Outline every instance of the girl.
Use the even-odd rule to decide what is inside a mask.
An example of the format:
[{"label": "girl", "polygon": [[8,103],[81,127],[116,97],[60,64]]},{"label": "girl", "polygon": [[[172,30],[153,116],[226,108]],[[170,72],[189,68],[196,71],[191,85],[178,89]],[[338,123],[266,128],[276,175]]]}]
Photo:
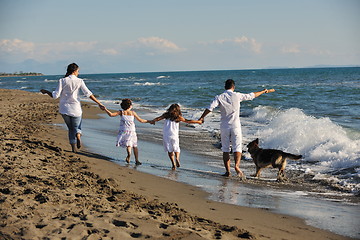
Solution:
[{"label": "girl", "polygon": [[202,124],[202,121],[196,120],[188,120],[183,117],[180,108],[179,104],[172,104],[165,113],[158,117],[153,120],[155,122],[160,120],[165,119],[165,122],[163,128],[163,143],[165,151],[167,151],[172,164],[172,170],[176,170],[176,167],[180,167],[180,158],[179,135],[179,122],[183,122],[192,124],[196,123],[198,124]]},{"label": "girl", "polygon": [[121,116],[120,120],[120,124],[119,133],[118,133],[116,146],[126,147],[127,153],[126,162],[130,164],[131,150],[133,148],[136,164],[137,165],[142,165],[138,158],[137,138],[134,119],[135,118],[142,123],[149,123],[154,124],[154,122],[152,121],[141,119],[135,112],[131,110],[132,108],[132,101],[129,99],[123,99],[120,105],[123,110],[119,110],[118,112],[113,113],[109,111],[106,107],[105,110],[110,117]]}]

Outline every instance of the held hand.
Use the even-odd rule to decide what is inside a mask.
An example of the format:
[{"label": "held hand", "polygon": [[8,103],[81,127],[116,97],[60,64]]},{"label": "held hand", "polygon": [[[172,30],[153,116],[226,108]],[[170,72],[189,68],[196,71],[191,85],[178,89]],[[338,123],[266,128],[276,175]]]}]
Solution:
[{"label": "held hand", "polygon": [[104,111],[106,110],[106,107],[104,105],[100,104],[99,103],[99,108]]},{"label": "held hand", "polygon": [[149,123],[153,125],[155,125],[155,121],[153,120],[148,120],[148,124]]}]

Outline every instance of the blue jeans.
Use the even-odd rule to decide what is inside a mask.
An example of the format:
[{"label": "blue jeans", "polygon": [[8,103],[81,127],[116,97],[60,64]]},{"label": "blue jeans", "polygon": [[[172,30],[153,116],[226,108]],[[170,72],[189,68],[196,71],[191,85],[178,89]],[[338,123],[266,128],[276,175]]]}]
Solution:
[{"label": "blue jeans", "polygon": [[82,117],[74,117],[63,114],[62,115],[62,116],[68,128],[68,135],[70,144],[75,144],[77,140],[76,138],[76,134],[79,133],[81,133],[81,129]]}]

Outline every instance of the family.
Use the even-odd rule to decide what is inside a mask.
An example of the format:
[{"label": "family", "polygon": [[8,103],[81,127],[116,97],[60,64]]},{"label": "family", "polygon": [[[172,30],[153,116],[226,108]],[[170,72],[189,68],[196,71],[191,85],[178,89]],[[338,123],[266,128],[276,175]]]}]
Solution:
[{"label": "family", "polygon": [[41,88],[41,93],[46,94],[55,99],[60,98],[59,107],[59,111],[67,125],[69,141],[73,152],[81,148],[81,134],[82,112],[79,94],[80,90],[87,97],[99,105],[101,110],[105,111],[110,117],[120,116],[120,126],[117,138],[116,145],[126,148],[127,152],[126,162],[130,162],[131,153],[133,152],[136,164],[140,165],[135,125],[134,120],[144,123],[156,124],[154,123],[164,119],[163,134],[163,145],[171,161],[173,170],[180,166],[179,122],[183,122],[193,124],[203,124],[206,116],[210,113],[218,106],[221,113],[221,123],[220,125],[223,160],[226,171],[222,176],[230,176],[230,156],[231,148],[234,153],[235,169],[237,175],[243,179],[244,175],[240,169],[240,163],[242,151],[242,136],[240,120],[240,102],[253,99],[261,95],[270,91],[266,89],[261,91],[244,94],[235,91],[235,82],[231,79],[226,80],[225,85],[225,91],[214,98],[209,107],[205,109],[201,116],[198,120],[191,120],[185,119],[182,115],[179,104],[172,104],[162,115],[151,120],[146,120],[139,117],[136,112],[132,110],[132,101],[129,99],[123,99],[120,105],[122,109],[116,112],[109,111],[94,95],[87,87],[82,79],[78,78],[79,72],[79,67],[76,63],[68,64],[66,75],[59,80],[57,88],[51,92]]}]

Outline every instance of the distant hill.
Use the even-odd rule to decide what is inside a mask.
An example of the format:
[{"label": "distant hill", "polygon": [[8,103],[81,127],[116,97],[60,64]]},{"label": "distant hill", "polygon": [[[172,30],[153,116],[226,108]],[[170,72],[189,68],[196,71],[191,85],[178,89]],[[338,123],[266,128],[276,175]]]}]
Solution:
[{"label": "distant hill", "polygon": [[311,65],[313,66],[296,67],[279,66],[270,66],[265,69],[293,69],[310,68],[339,68],[356,67],[360,67],[360,65]]},{"label": "distant hill", "polygon": [[306,67],[307,68],[337,68],[352,67],[360,67],[360,65],[315,65]]},{"label": "distant hill", "polygon": [[21,72],[9,73],[3,73],[5,72],[0,73],[0,77],[9,77],[24,76],[43,76],[43,74],[42,73],[28,72],[23,72],[19,71]]}]

